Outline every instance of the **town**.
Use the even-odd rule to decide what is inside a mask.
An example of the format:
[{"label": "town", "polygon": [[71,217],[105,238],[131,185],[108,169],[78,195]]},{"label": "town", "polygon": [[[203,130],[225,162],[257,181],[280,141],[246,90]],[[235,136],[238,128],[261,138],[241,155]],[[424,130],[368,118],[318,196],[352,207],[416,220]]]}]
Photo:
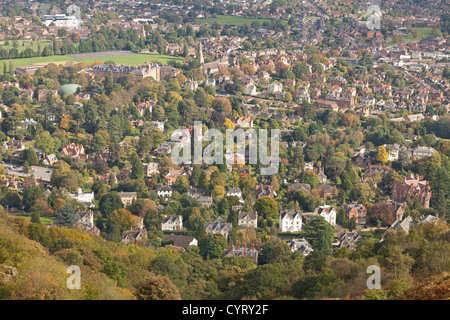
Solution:
[{"label": "town", "polygon": [[[450,17],[448,3],[399,1],[380,4],[380,28],[373,28],[367,15],[371,1],[285,0],[171,1],[105,1],[59,0],[44,2],[22,0],[0,2],[0,289],[0,300],[70,299],[81,300],[298,300],[302,299],[405,300],[449,299],[450,293],[450,199]],[[81,289],[71,290],[66,287],[65,269],[78,265],[82,275]],[[371,289],[366,286],[367,267],[375,265],[381,268],[381,288]]]}]

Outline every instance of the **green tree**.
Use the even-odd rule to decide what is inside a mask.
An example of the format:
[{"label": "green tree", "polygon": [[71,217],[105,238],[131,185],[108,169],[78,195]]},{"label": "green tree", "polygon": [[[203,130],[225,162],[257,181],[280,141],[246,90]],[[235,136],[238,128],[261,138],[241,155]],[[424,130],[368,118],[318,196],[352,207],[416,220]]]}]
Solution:
[{"label": "green tree", "polygon": [[254,207],[255,212],[256,211],[262,216],[266,219],[269,218],[276,218],[278,215],[278,205],[277,203],[272,197],[268,196],[262,196],[256,200]]},{"label": "green tree", "polygon": [[57,225],[62,226],[71,227],[75,225],[77,223],[78,219],[72,206],[68,204],[64,204],[62,207],[55,212],[55,218]]},{"label": "green tree", "polygon": [[217,234],[210,234],[200,239],[198,244],[200,251],[200,255],[205,259],[217,259],[221,258],[223,254],[223,250],[227,248],[227,243],[226,239],[223,235]]},{"label": "green tree", "polygon": [[322,250],[331,250],[332,244],[334,237],[333,238],[334,231],[333,227],[321,216],[314,216],[311,220],[306,223],[304,227],[305,239],[309,241],[314,249],[319,251]]}]

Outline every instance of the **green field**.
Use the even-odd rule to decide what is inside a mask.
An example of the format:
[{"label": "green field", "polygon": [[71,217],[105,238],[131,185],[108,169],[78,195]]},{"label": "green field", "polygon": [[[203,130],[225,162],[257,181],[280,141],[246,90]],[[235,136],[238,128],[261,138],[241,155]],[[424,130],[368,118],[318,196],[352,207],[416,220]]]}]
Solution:
[{"label": "green field", "polygon": [[[418,31],[418,35],[417,39],[414,38],[412,32],[405,36],[404,39],[403,43],[419,40],[431,36],[432,30],[432,28],[422,27],[424,28],[413,28],[413,30],[417,30]],[[394,44],[392,40],[392,38],[390,38],[386,43],[387,46],[391,46]]]},{"label": "green field", "polygon": [[[103,62],[108,61],[113,61],[118,64],[140,65],[146,62],[156,61],[161,64],[166,64],[170,61],[175,61],[182,62],[184,58],[170,56],[166,55],[161,55],[154,53],[143,54],[142,52],[138,54],[134,54],[117,56],[100,57],[92,58],[73,58],[68,55],[59,55],[44,57],[40,57],[17,59],[12,59],[15,67],[27,66],[35,64],[61,63],[65,63],[69,61],[83,62],[89,65],[97,61]],[[0,60],[0,63],[4,62],[8,64],[9,60]]]},{"label": "green field", "polygon": [[217,15],[215,18],[197,19],[195,21],[200,24],[207,23],[211,24],[216,23],[222,25],[242,25],[246,23],[250,24],[254,21],[258,21],[261,25],[265,22],[270,22],[271,20],[270,19],[256,18],[250,18],[239,16],[235,16]]},{"label": "green field", "polygon": [[[40,220],[41,224],[45,225],[53,223],[55,223],[55,220],[50,218],[44,217],[40,217]],[[31,221],[31,216],[23,216],[15,215],[11,215],[11,217],[20,217],[24,218],[29,221],[30,219]]]},{"label": "green field", "polygon": [[[38,41],[26,40],[6,40],[1,42],[0,43],[0,48],[2,48],[8,50],[8,51],[14,47],[13,44],[14,42],[17,43],[17,48],[19,52],[21,52],[28,48],[35,50],[33,51],[37,51],[38,47]],[[50,40],[39,40],[39,41],[41,45],[41,49],[48,45],[52,45],[52,41]],[[6,44],[6,41],[8,41],[8,44]]]}]

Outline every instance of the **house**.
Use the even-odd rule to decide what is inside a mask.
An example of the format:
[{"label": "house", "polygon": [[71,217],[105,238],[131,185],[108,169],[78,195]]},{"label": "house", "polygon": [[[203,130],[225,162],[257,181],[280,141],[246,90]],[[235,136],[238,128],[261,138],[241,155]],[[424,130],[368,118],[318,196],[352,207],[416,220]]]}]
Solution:
[{"label": "house", "polygon": [[225,249],[223,253],[222,258],[231,257],[241,257],[241,256],[249,258],[256,264],[258,263],[258,252],[254,247],[253,245],[248,248],[244,246],[245,247],[241,247],[240,244],[237,247],[230,243],[228,249]]},{"label": "house", "polygon": [[93,214],[92,210],[84,211],[78,210],[75,212],[75,216],[76,214],[78,220],[76,224],[81,226],[86,227],[92,228],[94,225],[94,221]]},{"label": "house", "polygon": [[51,155],[46,156],[43,161],[44,166],[45,165],[52,166],[56,164],[57,164],[58,160],[54,154],[49,154]]},{"label": "house", "polygon": [[257,226],[257,218],[258,216],[256,212],[254,213],[244,212],[240,212],[238,216],[238,226],[241,227],[247,227],[256,228]]},{"label": "house", "polygon": [[413,221],[411,216],[409,216],[402,220],[399,219],[395,220],[393,224],[387,228],[387,229],[383,234],[381,239],[380,242],[384,240],[389,233],[393,231],[403,231],[407,233],[408,233],[410,228],[416,225],[417,224]]},{"label": "house", "polygon": [[86,159],[87,157],[85,154],[85,150],[83,145],[75,143],[71,143],[63,148],[60,153],[61,156],[67,156],[75,159],[76,158],[82,158]]},{"label": "house", "polygon": [[268,196],[272,198],[273,198],[277,195],[272,186],[270,185],[257,185],[255,189],[255,195],[256,199],[257,199],[263,196]]},{"label": "house", "polygon": [[291,239],[293,240],[287,242],[287,245],[291,248],[291,252],[299,252],[306,257],[307,256],[312,252],[314,251],[312,247],[309,243],[308,241],[303,238],[301,239]]},{"label": "house", "polygon": [[288,193],[292,191],[302,191],[306,193],[304,194],[309,194],[311,190],[311,186],[309,184],[303,183],[293,183],[288,186]]},{"label": "house", "polygon": [[245,202],[242,197],[242,192],[240,188],[236,187],[231,187],[233,188],[229,188],[226,193],[225,196],[228,197],[234,196],[238,198],[241,203],[243,203]]},{"label": "house", "polygon": [[325,205],[324,206],[320,206],[314,209],[313,214],[317,214],[323,217],[330,225],[335,226],[336,224],[336,211],[333,206]]},{"label": "house", "polygon": [[118,193],[124,206],[125,207],[130,206],[134,200],[135,201],[137,198],[137,192],[124,192],[122,191]]},{"label": "house", "polygon": [[166,200],[172,196],[173,190],[171,186],[167,186],[165,185],[157,188],[156,192],[157,192],[158,197],[162,197],[166,199]]},{"label": "house", "polygon": [[421,205],[425,208],[429,208],[430,201],[432,192],[428,181],[424,180],[420,180],[420,177],[411,175],[410,177],[403,177],[402,181],[395,180],[393,184],[392,191],[392,198],[395,202],[400,203],[405,202],[408,198],[413,202],[417,199]]},{"label": "house", "polygon": [[167,243],[172,243],[173,246],[180,247],[185,249],[190,246],[197,246],[198,244],[198,240],[193,237],[184,235],[176,235],[172,233],[173,234],[168,235],[164,235],[164,242]]},{"label": "house", "polygon": [[323,198],[332,197],[334,191],[333,186],[332,186],[328,184],[319,184],[317,185],[317,189],[319,193],[319,195]]},{"label": "house", "polygon": [[149,163],[143,164],[144,170],[146,177],[150,177],[153,175],[159,175],[159,163],[151,162]]},{"label": "house", "polygon": [[4,146],[7,151],[9,149],[14,150],[24,150],[25,148],[25,144],[21,141],[14,138],[12,138],[12,139],[4,143]]},{"label": "house", "polygon": [[177,169],[179,170],[174,169],[170,169],[169,171],[164,178],[165,178],[166,184],[170,186],[174,184],[178,178],[179,177],[186,174],[183,169]]},{"label": "house", "polygon": [[227,222],[219,216],[214,222],[208,222],[204,224],[207,234],[220,234],[226,237],[227,237],[232,228],[232,223]]},{"label": "house", "polygon": [[302,212],[299,210],[292,209],[290,210],[285,210],[280,213],[279,225],[282,232],[298,232],[302,231]]},{"label": "house", "polygon": [[205,189],[201,188],[190,188],[187,192],[189,196],[190,196],[195,199],[199,198],[199,197],[204,195],[205,193]]},{"label": "house", "polygon": [[169,230],[183,230],[183,220],[181,215],[165,215],[161,223],[161,229],[162,231]]},{"label": "house", "polygon": [[77,192],[75,193],[69,193],[69,194],[71,198],[84,203],[87,207],[92,208],[96,206],[92,203],[94,200],[94,193],[93,191],[89,193],[90,192],[84,192],[83,193],[82,188],[78,188]]},{"label": "house", "polygon": [[197,199],[198,202],[204,206],[209,208],[210,207],[211,207],[213,202],[213,198],[210,196],[199,196]]},{"label": "house", "polygon": [[143,241],[147,238],[147,232],[144,226],[140,228],[133,228],[122,233],[122,243],[127,244],[138,244]]},{"label": "house", "polygon": [[338,249],[345,247],[349,249],[350,251],[354,251],[357,247],[357,243],[361,241],[362,239],[361,235],[360,235],[356,232],[351,232],[347,230],[343,232],[342,232],[337,235],[337,239],[336,241],[332,243],[333,248]]},{"label": "house", "polygon": [[41,178],[29,177],[24,177],[22,186],[23,186],[24,190],[25,189],[32,186],[43,186],[43,182]]},{"label": "house", "polygon": [[346,220],[349,221],[353,218],[355,218],[357,224],[366,224],[367,209],[361,204],[358,204],[354,202],[347,204],[345,204],[341,207],[344,209]]}]

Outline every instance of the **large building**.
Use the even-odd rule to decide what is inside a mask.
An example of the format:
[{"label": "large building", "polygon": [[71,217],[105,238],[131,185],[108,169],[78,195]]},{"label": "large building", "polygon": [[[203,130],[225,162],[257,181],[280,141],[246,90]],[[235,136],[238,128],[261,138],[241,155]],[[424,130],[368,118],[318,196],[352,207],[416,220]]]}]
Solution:
[{"label": "large building", "polygon": [[56,27],[59,27],[71,29],[78,29],[81,25],[82,21],[75,16],[74,15],[68,16],[64,14],[56,14],[54,15],[44,15],[43,20],[43,24],[47,26],[49,26],[53,23]]},{"label": "large building", "polygon": [[431,193],[429,182],[424,180],[420,180],[419,176],[415,177],[411,175],[410,177],[404,177],[402,181],[394,181],[392,189],[392,196],[394,201],[398,203],[405,202],[408,198],[413,202],[417,199],[421,205],[425,208],[429,208]]},{"label": "large building", "polygon": [[124,76],[130,74],[134,74],[139,78],[143,78],[152,77],[156,81],[160,81],[161,78],[160,73],[160,67],[155,61],[150,63],[146,63],[140,66],[120,65],[110,65],[102,64],[96,65],[91,69],[93,74],[97,75],[101,77],[105,77],[111,74],[115,78]]}]

